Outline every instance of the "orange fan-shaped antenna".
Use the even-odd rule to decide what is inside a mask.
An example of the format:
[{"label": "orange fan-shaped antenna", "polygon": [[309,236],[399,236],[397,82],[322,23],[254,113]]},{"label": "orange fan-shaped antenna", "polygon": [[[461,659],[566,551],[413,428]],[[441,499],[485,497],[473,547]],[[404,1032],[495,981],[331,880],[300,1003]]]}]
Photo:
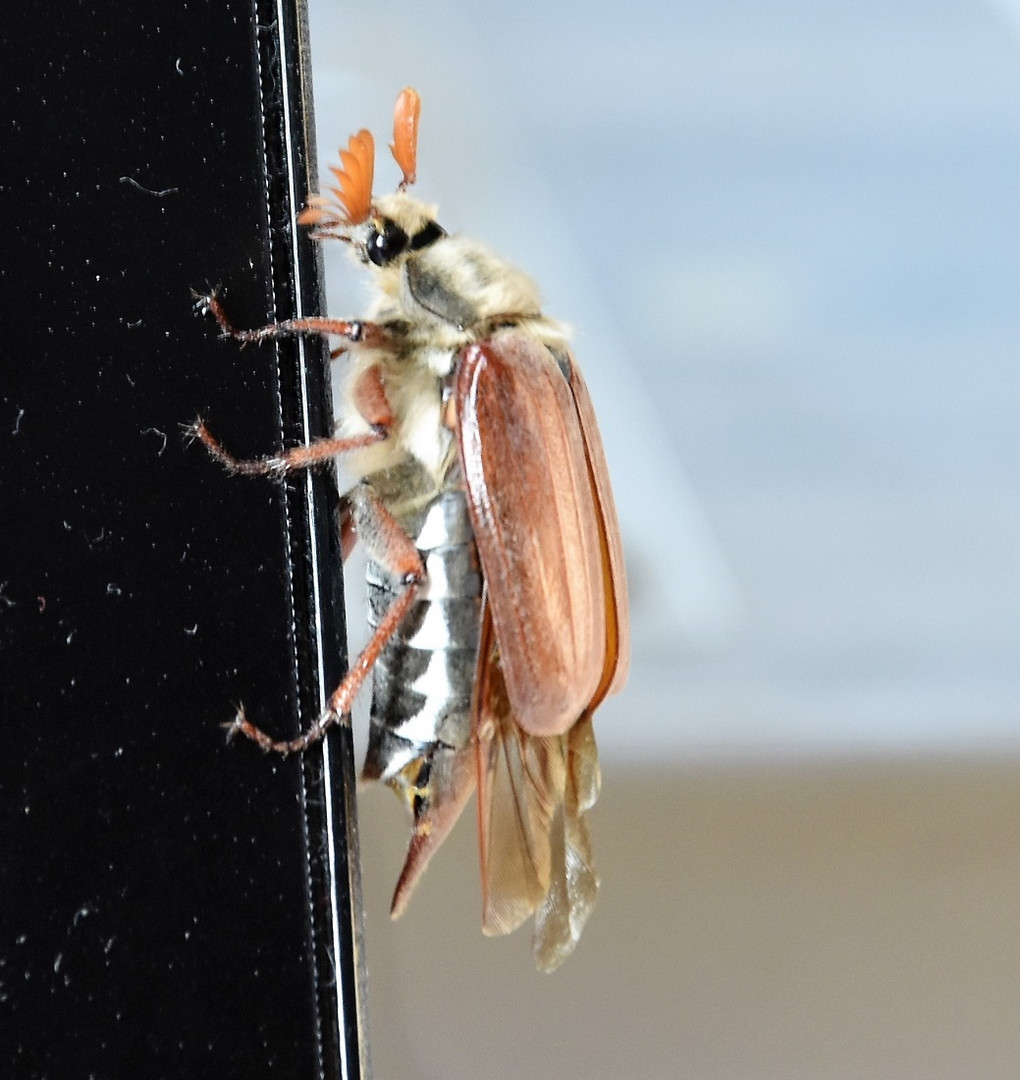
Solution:
[{"label": "orange fan-shaped antenna", "polygon": [[404,176],[399,188],[402,190],[416,181],[417,129],[421,106],[420,97],[412,87],[406,87],[401,92],[396,103],[394,113],[394,141],[390,145],[391,151]]},{"label": "orange fan-shaped antenna", "polygon": [[310,196],[308,207],[299,216],[299,223],[329,227],[335,225],[357,225],[369,217],[371,210],[375,150],[373,137],[369,131],[363,129],[349,139],[348,148],[340,151],[341,167],[329,167],[340,187],[328,189],[336,200],[336,204],[331,204],[322,196]]},{"label": "orange fan-shaped antenna", "polygon": [[331,189],[346,212],[347,221],[351,224],[358,224],[367,219],[370,213],[374,172],[374,141],[370,132],[364,129],[350,137],[347,150],[340,150],[341,168],[330,168],[340,185],[339,190]]}]

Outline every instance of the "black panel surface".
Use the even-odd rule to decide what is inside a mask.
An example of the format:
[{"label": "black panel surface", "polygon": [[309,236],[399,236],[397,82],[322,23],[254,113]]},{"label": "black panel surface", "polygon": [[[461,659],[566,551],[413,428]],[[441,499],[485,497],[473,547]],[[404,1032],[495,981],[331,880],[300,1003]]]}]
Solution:
[{"label": "black panel surface", "polygon": [[322,686],[337,682],[344,666],[333,487],[327,475],[280,484],[229,477],[181,433],[197,413],[239,455],[261,454],[328,432],[331,422],[323,350],[292,345],[239,349],[193,312],[189,289],[222,283],[231,315],[243,326],[314,310],[319,300],[315,256],[290,225],[306,190],[307,139],[299,94],[304,56],[291,6],[221,0],[216,3],[66,5],[48,14],[36,5],[14,4],[0,22],[3,149],[0,159],[0,270],[4,317],[0,359],[0,1075],[16,1077],[305,1077],[358,1074],[358,995],[351,958],[357,878],[344,865],[344,772],[350,773],[351,741],[340,732],[327,750],[285,760],[264,756],[251,745],[225,745],[220,725],[243,700],[252,719],[282,735],[295,733],[318,712]]}]

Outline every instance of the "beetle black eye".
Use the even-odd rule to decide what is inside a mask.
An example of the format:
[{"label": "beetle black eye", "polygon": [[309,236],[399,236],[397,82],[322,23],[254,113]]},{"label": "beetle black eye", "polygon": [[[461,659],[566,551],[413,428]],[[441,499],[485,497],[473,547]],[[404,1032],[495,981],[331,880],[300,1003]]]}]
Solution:
[{"label": "beetle black eye", "polygon": [[446,235],[445,230],[434,221],[429,221],[411,238],[410,245],[412,250],[416,251],[429,246],[442,237]]},{"label": "beetle black eye", "polygon": [[381,229],[373,226],[366,243],[366,250],[369,259],[377,266],[384,266],[398,256],[406,247],[408,243],[408,235],[401,227],[391,220],[383,219],[381,223]]}]

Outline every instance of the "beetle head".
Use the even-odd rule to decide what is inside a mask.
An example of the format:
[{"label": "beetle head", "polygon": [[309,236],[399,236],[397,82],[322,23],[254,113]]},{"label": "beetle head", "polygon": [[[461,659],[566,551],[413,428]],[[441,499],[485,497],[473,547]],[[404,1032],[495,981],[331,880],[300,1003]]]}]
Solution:
[{"label": "beetle head", "polygon": [[330,167],[338,186],[328,189],[332,199],[324,195],[311,195],[298,223],[312,225],[314,239],[336,238],[352,244],[358,257],[381,268],[393,265],[402,258],[433,243],[446,233],[435,221],[435,208],[422,203],[405,193],[416,178],[417,129],[420,112],[420,97],[409,86],[399,94],[394,113],[394,139],[389,147],[403,174],[396,194],[372,198],[375,149],[373,135],[364,129],[350,137],[347,148],[340,151],[340,166]]}]

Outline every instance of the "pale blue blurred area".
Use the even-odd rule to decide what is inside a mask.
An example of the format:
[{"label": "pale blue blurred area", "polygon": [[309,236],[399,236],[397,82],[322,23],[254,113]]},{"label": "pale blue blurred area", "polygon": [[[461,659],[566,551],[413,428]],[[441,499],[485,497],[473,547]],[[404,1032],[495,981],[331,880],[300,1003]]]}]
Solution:
[{"label": "pale blue blurred area", "polygon": [[[377,191],[396,183],[396,167],[385,158],[393,99],[408,82],[423,95],[419,196],[438,202],[447,227],[481,238],[534,274],[553,314],[577,326],[577,351],[599,409],[628,550],[634,611],[634,659],[630,687],[600,711],[598,733],[606,759],[1020,747],[1020,36],[1015,11],[1006,2],[682,2],[538,4],[311,0],[318,140],[323,170],[352,131],[368,125],[378,136]],[[356,315],[362,295],[330,257],[330,309]]]}]

